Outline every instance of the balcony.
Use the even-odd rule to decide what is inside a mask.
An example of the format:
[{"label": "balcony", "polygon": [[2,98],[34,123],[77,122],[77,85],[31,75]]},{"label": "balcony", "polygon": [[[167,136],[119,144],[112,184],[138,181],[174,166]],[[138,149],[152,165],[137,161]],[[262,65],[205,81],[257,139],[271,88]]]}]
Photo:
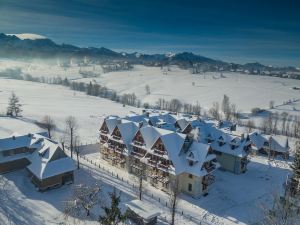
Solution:
[{"label": "balcony", "polygon": [[120,136],[112,135],[112,138],[116,140],[120,140],[122,138]]},{"label": "balcony", "polygon": [[156,180],[161,181],[159,182],[166,184],[164,183],[169,183],[169,181],[170,181],[168,177],[160,176],[156,178],[158,179]]},{"label": "balcony", "polygon": [[108,130],[100,130],[100,133],[104,134],[108,134]]},{"label": "balcony", "polygon": [[154,148],[153,150],[155,151],[153,152],[159,155],[164,155],[165,153],[165,151],[163,150],[158,149]]},{"label": "balcony", "polygon": [[214,164],[212,164],[204,167],[208,173],[209,173],[216,169],[216,165]]},{"label": "balcony", "polygon": [[134,156],[136,158],[141,158],[145,155],[139,152],[133,151],[131,152],[132,156]]},{"label": "balcony", "polygon": [[159,168],[167,171],[169,167],[170,166],[165,164],[159,163],[158,166]]},{"label": "balcony", "polygon": [[143,143],[138,141],[134,141],[133,144],[139,146],[143,146],[144,144]]},{"label": "balcony", "polygon": [[120,153],[118,154],[123,154],[123,148],[117,146],[116,148],[115,146],[115,152]]},{"label": "balcony", "polygon": [[206,186],[210,185],[215,182],[215,177],[213,175],[209,174],[209,175],[204,176],[202,182],[203,185],[208,185]]}]

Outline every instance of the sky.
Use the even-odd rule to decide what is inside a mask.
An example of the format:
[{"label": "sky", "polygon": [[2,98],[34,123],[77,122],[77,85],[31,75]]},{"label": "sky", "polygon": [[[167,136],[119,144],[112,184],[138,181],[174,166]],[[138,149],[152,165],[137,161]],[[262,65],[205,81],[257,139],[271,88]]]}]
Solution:
[{"label": "sky", "polygon": [[281,66],[286,65],[300,66],[300,1],[284,0],[280,1],[276,0],[194,0],[112,0],[0,0],[0,33],[36,33],[47,37],[58,43],[66,43],[84,47],[104,47],[119,51],[149,53],[181,52],[185,51],[213,58],[235,63],[259,62],[269,65]]}]

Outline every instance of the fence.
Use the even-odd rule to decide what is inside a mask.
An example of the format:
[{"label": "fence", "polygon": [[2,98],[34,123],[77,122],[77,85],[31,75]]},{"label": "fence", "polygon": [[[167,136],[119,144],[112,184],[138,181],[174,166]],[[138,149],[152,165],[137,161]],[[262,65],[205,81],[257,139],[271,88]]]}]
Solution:
[{"label": "fence", "polygon": [[[119,175],[117,172],[111,171],[106,167],[102,165],[96,160],[90,159],[85,155],[80,155],[79,153],[79,158],[80,158],[84,160],[94,166],[103,173],[107,175],[111,176],[127,184],[133,188],[135,193],[139,192],[138,188],[138,184],[133,182],[128,179],[124,178],[124,177]],[[196,224],[205,225],[209,225],[212,223],[206,222],[207,218],[204,217],[200,219],[190,215],[186,212],[183,210],[178,210],[177,208],[176,212],[190,221],[194,222]],[[146,195],[147,197],[152,199],[160,203],[161,205],[171,209],[170,206],[169,202],[162,199],[161,198],[154,195],[146,190],[144,190],[143,193],[144,197]],[[160,219],[165,222],[168,222],[166,217],[161,216]],[[209,217],[209,214],[206,214],[206,217]],[[80,164],[81,166],[85,166],[84,164]],[[213,219],[217,219],[215,218],[210,218]],[[68,149],[69,151],[69,148],[65,148]]]}]

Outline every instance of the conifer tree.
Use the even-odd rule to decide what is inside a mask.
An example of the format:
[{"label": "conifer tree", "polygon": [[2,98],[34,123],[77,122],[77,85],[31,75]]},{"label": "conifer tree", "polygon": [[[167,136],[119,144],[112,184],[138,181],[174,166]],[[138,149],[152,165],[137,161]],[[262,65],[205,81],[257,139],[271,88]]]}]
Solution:
[{"label": "conifer tree", "polygon": [[7,115],[14,116],[16,117],[19,116],[22,111],[21,106],[22,108],[22,104],[19,103],[19,99],[15,94],[13,91],[10,97],[7,109]]},{"label": "conifer tree", "polygon": [[119,206],[121,199],[120,200],[120,195],[117,195],[115,188],[114,191],[111,193],[110,194],[111,202],[111,206],[109,207],[101,207],[104,209],[105,215],[99,217],[99,222],[104,225],[117,225],[123,222],[127,219],[127,216],[125,212],[123,215],[119,207]]}]

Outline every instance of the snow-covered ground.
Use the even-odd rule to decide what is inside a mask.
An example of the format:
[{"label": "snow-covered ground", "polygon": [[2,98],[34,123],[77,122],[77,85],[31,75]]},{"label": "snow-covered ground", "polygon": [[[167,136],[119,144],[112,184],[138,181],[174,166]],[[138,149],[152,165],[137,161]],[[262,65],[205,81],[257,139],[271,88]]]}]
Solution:
[{"label": "snow-covered ground", "polygon": [[[273,194],[282,190],[282,185],[289,170],[289,163],[281,160],[269,161],[264,157],[256,156],[251,159],[248,170],[245,174],[237,175],[222,171],[215,171],[216,180],[211,189],[208,196],[195,199],[181,193],[177,209],[176,224],[183,224],[187,225],[198,224],[200,220],[206,225],[254,224],[259,221],[264,211],[264,207],[270,207]],[[5,204],[1,204],[0,209],[0,224],[20,224],[63,224],[64,219],[63,215],[64,201],[68,200],[72,192],[72,185],[64,186],[63,187],[42,193],[35,191],[34,187],[30,182],[24,169],[3,175],[9,182],[4,193]],[[75,173],[75,182],[78,183],[84,182],[101,184],[103,194],[111,191],[113,186],[122,191],[122,204],[137,197],[137,188],[132,186],[133,181],[132,176],[123,171],[111,166],[99,158],[98,147],[87,148],[83,150],[82,154],[90,160],[93,159],[93,164],[81,158],[81,169]],[[169,198],[167,194],[144,183],[145,188],[143,197],[144,201],[150,203],[161,212],[159,224],[169,224],[164,221],[170,220],[170,211],[164,204],[169,202]],[[89,221],[88,224],[96,224],[98,223]],[[185,215],[180,215],[182,210]],[[97,166],[101,164],[101,169]],[[68,221],[72,224],[72,219]],[[103,202],[108,201],[104,198]],[[97,165],[93,165],[96,161]]]},{"label": "snow-covered ground", "polygon": [[123,107],[122,104],[117,103],[101,98],[88,96],[84,93],[72,91],[62,86],[52,85],[23,81],[4,79],[0,79],[0,113],[5,114],[8,103],[8,99],[13,90],[20,99],[20,103],[23,104],[22,111],[23,118],[16,119],[12,119],[5,117],[0,117],[0,135],[9,135],[14,132],[23,133],[40,131],[40,129],[32,124],[35,120],[39,121],[46,115],[50,115],[54,120],[57,126],[57,130],[56,138],[60,138],[65,127],[65,119],[69,116],[73,116],[76,118],[79,125],[79,136],[82,142],[95,142],[98,138],[98,133],[101,117],[110,114],[124,116],[132,111],[140,112],[139,109],[129,106]]},{"label": "snow-covered ground", "polygon": [[[98,78],[92,78],[93,81],[123,93],[134,93],[145,102],[153,102],[162,97],[166,99],[177,98],[194,103],[198,101],[201,106],[209,107],[213,101],[221,101],[223,94],[227,94],[233,103],[237,104],[239,109],[247,111],[254,107],[267,108],[270,100],[274,100],[276,105],[280,105],[283,101],[299,98],[299,91],[291,88],[295,86],[300,86],[300,81],[295,80],[224,73],[225,78],[219,78],[220,74],[193,75],[186,71],[173,67],[165,76],[159,68],[136,66],[133,71],[115,72],[103,74]],[[103,116],[113,114],[123,116],[133,111],[140,113],[140,109],[119,104],[102,98],[88,96],[84,93],[72,91],[65,87],[61,86],[6,79],[0,79],[0,114],[5,114],[9,96],[13,90],[23,105],[23,117],[16,119],[0,116],[0,138],[15,132],[19,133],[38,132],[42,130],[33,122],[41,120],[44,115],[49,115],[54,118],[57,125],[55,139],[59,140],[64,130],[66,117],[70,115],[75,116],[79,124],[79,133],[82,143],[98,141],[99,123]],[[246,174],[235,175],[228,172],[216,171],[216,181],[208,196],[198,199],[194,199],[182,194],[179,207],[193,217],[200,219],[205,216],[211,224],[251,224],[259,220],[262,212],[261,205],[271,203],[272,193],[280,190],[289,170],[286,162],[277,160],[270,162],[261,157],[253,157]],[[62,203],[70,194],[71,185],[45,193],[35,192],[24,171],[17,171],[4,176],[10,181],[9,201],[6,208],[13,215],[11,219],[16,224],[57,224],[62,221]],[[0,60],[0,70],[17,66],[28,69],[24,73],[30,73],[35,76],[66,76],[70,78],[80,78],[79,67],[65,70],[60,67],[38,64],[28,67],[29,63],[6,63]],[[124,199],[129,201],[135,194],[135,190],[106,175],[88,163],[84,162],[93,172],[93,179],[102,179],[109,185],[115,186],[126,192]],[[274,110],[289,111],[295,115],[299,115],[300,101],[282,106],[277,106]],[[167,197],[165,193],[149,188],[155,196],[167,201]],[[164,216],[168,216],[168,209],[153,200],[154,207],[159,207]],[[178,223],[183,224],[194,224],[195,222],[178,215]],[[98,153],[88,151],[86,156],[95,159],[99,157]],[[150,86],[151,94],[146,96],[145,89],[146,83]],[[0,216],[0,224],[7,224],[3,220],[4,216]],[[88,82],[92,79],[85,78],[78,81]],[[114,172],[123,173],[114,168]],[[195,81],[195,87],[191,83]],[[105,165],[111,170],[111,166]],[[86,169],[81,173],[87,173]],[[7,214],[2,210],[1,214]]]},{"label": "snow-covered ground", "polygon": [[[275,101],[275,105],[280,105],[287,100],[299,99],[300,94],[300,90],[294,90],[293,87],[300,87],[300,80],[288,79],[264,76],[247,75],[236,73],[223,73],[222,78],[219,73],[192,74],[187,70],[183,70],[175,66],[171,66],[167,74],[164,74],[165,69],[161,70],[161,67],[148,67],[139,65],[135,65],[133,70],[103,73],[101,65],[78,66],[74,64],[66,68],[58,66],[56,62],[52,63],[38,62],[27,62],[7,60],[2,59],[0,62],[0,72],[8,68],[20,67],[23,73],[38,77],[56,77],[58,76],[85,82],[91,81],[115,90],[120,94],[125,93],[135,93],[142,102],[154,103],[160,98],[168,99],[177,98],[183,101],[196,104],[197,102],[206,109],[212,106],[212,103],[216,101],[220,102],[225,94],[229,96],[232,103],[236,104],[238,109],[244,112],[249,112],[253,107],[268,108],[270,100]],[[80,71],[89,71],[100,76],[96,78],[82,78],[79,72]],[[145,86],[150,85],[151,94],[146,96]],[[299,104],[295,108],[299,109]]]}]

